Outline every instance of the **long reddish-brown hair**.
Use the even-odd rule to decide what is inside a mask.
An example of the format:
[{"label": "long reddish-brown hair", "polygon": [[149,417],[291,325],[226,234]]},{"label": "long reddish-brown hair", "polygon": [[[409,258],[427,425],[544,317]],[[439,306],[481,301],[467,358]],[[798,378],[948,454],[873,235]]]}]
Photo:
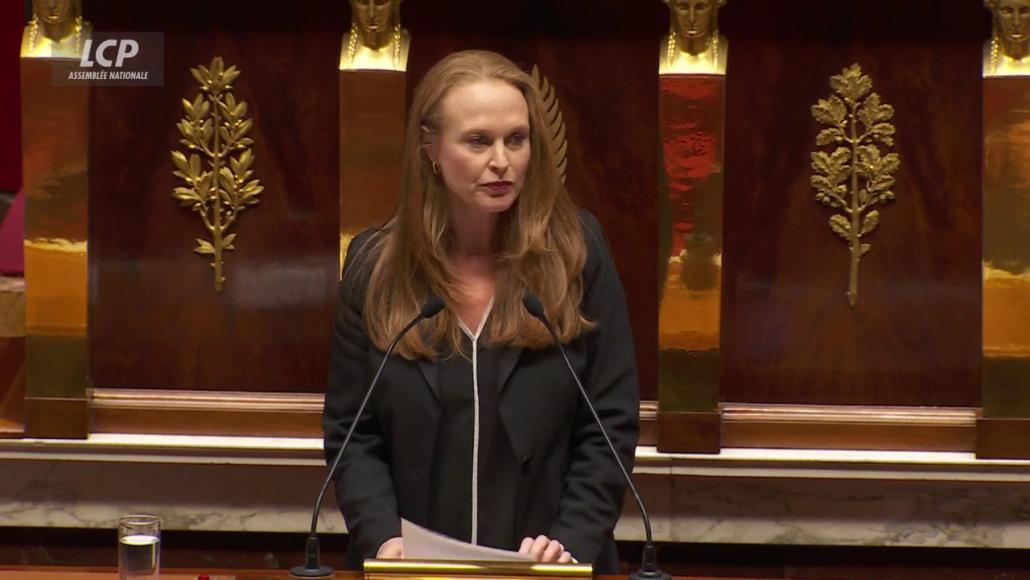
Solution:
[{"label": "long reddish-brown hair", "polygon": [[[587,255],[577,209],[557,174],[549,129],[543,118],[544,106],[533,80],[508,59],[493,52],[472,50],[453,53],[432,67],[415,90],[407,122],[404,159],[396,214],[370,240],[356,261],[358,269],[371,268],[363,313],[372,343],[383,350],[407,322],[413,318],[429,295],[438,294],[451,306],[461,301],[461,293],[447,258],[451,239],[447,191],[442,178],[434,173],[423,146],[427,132],[430,137],[441,130],[440,105],[449,90],[464,84],[495,80],[505,81],[520,91],[528,104],[530,159],[523,187],[516,201],[498,219],[500,247],[496,257],[497,285],[486,342],[491,345],[514,345],[538,349],[553,342],[543,326],[526,312],[520,300],[529,291],[539,296],[563,343],[577,337],[592,324],[579,313],[583,292],[581,275]],[[460,353],[461,333],[455,313],[449,308],[405,336],[396,349],[401,356],[411,359]]]}]

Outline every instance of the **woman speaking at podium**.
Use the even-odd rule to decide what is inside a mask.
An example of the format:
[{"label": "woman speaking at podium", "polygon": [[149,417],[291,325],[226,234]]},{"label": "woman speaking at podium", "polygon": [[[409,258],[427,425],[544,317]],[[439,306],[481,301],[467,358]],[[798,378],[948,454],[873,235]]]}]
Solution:
[{"label": "woman speaking at podium", "polygon": [[638,388],[633,345],[623,291],[596,218],[575,206],[558,177],[541,99],[530,77],[505,58],[492,52],[464,51],[445,57],[426,74],[414,93],[407,128],[397,213],[382,227],[361,232],[349,245],[339,292],[323,423],[326,455],[332,458],[338,449],[389,343],[433,294],[444,298],[446,309],[408,332],[390,357],[336,473],[336,494],[350,533],[347,566],[359,569],[364,558],[403,558],[400,518],[468,542],[529,553],[538,561],[591,561],[599,574],[619,569],[613,534],[625,492],[624,480],[547,329],[522,306],[523,295],[537,295],[627,468],[631,467],[638,434]]}]

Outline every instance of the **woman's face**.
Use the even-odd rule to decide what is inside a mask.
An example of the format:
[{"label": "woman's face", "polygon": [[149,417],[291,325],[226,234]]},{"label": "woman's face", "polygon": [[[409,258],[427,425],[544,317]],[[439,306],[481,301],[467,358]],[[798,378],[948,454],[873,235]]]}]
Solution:
[{"label": "woman's face", "polygon": [[512,85],[500,80],[489,80],[460,85],[446,93],[440,104],[439,114],[441,125],[437,135],[428,144],[428,154],[439,166],[439,172],[449,192],[449,203],[465,209],[486,213],[500,213],[510,208],[522,189],[531,155],[528,105],[521,92]]}]

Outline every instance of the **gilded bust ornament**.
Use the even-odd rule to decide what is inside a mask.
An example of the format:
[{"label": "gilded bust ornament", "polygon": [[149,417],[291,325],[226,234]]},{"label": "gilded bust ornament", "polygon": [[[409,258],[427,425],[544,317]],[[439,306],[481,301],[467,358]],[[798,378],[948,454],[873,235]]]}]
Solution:
[{"label": "gilded bust ornament", "polygon": [[352,15],[351,29],[344,35],[339,68],[343,70],[382,70],[405,71],[410,47],[410,34],[400,26],[400,10],[401,0],[350,0]]},{"label": "gilded bust ornament", "polygon": [[1030,0],[985,0],[985,4],[992,12],[993,30],[991,39],[984,48],[984,76],[1030,76]]},{"label": "gilded bust ornament", "polygon": [[663,0],[670,10],[670,28],[668,36],[662,41],[660,52],[660,65],[659,74],[725,74],[727,50],[728,46],[726,38],[719,35],[717,20],[718,9],[725,4],[726,0]]},{"label": "gilded bust ornament", "polygon": [[27,58],[78,58],[81,54],[84,40],[88,38],[91,31],[91,25],[82,19],[81,0],[32,0],[33,16],[25,28],[22,39],[21,56]]}]

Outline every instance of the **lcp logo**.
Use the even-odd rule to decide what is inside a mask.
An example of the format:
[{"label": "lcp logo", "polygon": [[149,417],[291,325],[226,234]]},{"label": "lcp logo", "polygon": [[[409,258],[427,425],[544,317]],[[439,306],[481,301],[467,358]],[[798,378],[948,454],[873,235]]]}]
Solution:
[{"label": "lcp logo", "polygon": [[81,55],[76,59],[55,61],[53,72],[54,83],[59,85],[74,84],[161,86],[163,82],[164,57],[163,52],[164,34],[159,32],[113,32],[93,31],[91,36],[83,40]]},{"label": "lcp logo", "polygon": [[[91,68],[95,65],[93,59],[95,56],[96,64],[106,68],[121,68],[126,59],[130,59],[139,54],[139,43],[132,39],[112,39],[100,41],[96,47],[95,54],[92,50],[94,39],[89,39],[84,42],[82,53],[79,64],[80,67]],[[108,50],[117,47],[117,52],[113,61],[108,55]]]}]

